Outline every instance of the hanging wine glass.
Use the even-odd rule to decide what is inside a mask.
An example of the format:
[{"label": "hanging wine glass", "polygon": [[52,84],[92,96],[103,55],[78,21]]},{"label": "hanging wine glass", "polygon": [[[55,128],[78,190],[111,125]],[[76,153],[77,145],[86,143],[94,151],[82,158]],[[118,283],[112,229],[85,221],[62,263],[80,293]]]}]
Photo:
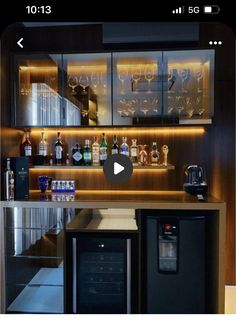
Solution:
[{"label": "hanging wine glass", "polygon": [[197,80],[198,85],[197,90],[199,92],[201,92],[202,91],[200,87],[200,82],[203,77],[203,70],[202,65],[198,67],[194,70],[194,74]]},{"label": "hanging wine glass", "polygon": [[103,89],[103,92],[106,93],[107,85],[107,83],[106,74],[102,72],[100,74],[100,83]]},{"label": "hanging wine glass", "polygon": [[177,69],[172,69],[174,68],[170,69],[169,68],[168,77],[168,82],[169,86],[168,87],[168,91],[171,92],[174,90],[172,89],[178,77],[178,73]]},{"label": "hanging wine glass", "polygon": [[193,104],[191,102],[191,97],[186,97],[186,111],[188,118],[192,118],[194,111]]},{"label": "hanging wine glass", "polygon": [[143,99],[141,102],[141,105],[140,112],[141,110],[146,117],[148,110],[148,100],[147,99]]},{"label": "hanging wine glass", "polygon": [[150,84],[151,86],[151,81],[153,80],[155,75],[155,71],[154,67],[153,67],[148,64],[145,69],[145,79],[147,80],[148,84],[148,90],[149,92],[151,91]]},{"label": "hanging wine glass", "polygon": [[77,95],[76,94],[75,88],[79,85],[78,78],[77,76],[69,76],[68,79],[68,85],[71,89],[72,88],[71,94],[73,95]]},{"label": "hanging wine glass", "polygon": [[123,67],[124,68],[119,68],[118,71],[118,78],[121,82],[121,93],[125,93],[124,86],[125,81],[128,77],[128,70]]},{"label": "hanging wine glass", "polygon": [[81,86],[83,90],[82,90],[81,94],[83,95],[87,95],[87,93],[86,89],[89,85],[89,77],[87,75],[83,74],[81,76],[80,74],[79,81],[80,88]]}]

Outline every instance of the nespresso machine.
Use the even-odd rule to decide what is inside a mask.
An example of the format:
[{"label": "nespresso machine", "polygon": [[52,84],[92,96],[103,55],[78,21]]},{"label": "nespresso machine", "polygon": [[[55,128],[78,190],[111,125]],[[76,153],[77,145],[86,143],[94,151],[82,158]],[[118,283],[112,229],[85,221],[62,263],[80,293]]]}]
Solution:
[{"label": "nespresso machine", "polygon": [[203,167],[198,165],[191,165],[186,168],[185,173],[185,182],[183,186],[185,191],[190,194],[192,195],[196,195],[198,198],[198,200],[204,200],[204,196],[206,195],[208,187],[207,185],[205,171]]}]

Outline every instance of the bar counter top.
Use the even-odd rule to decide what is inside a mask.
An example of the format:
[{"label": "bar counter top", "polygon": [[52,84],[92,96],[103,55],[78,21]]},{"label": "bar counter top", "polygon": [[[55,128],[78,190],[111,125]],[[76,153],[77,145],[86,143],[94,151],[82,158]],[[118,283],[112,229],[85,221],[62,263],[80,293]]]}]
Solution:
[{"label": "bar counter top", "polygon": [[31,192],[28,200],[1,201],[1,207],[21,207],[54,208],[58,207],[65,208],[132,208],[136,209],[140,208],[161,209],[194,209],[225,210],[225,203],[211,196],[205,197],[205,201],[198,201],[196,196],[192,196],[182,191],[160,191],[108,190],[79,190],[75,193],[53,194],[49,192],[41,194],[36,190]]}]

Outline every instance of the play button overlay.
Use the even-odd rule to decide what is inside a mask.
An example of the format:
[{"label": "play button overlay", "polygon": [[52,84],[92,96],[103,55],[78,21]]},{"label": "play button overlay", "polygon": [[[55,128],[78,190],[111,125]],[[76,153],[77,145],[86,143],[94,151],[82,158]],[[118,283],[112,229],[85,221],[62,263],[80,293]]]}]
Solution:
[{"label": "play button overlay", "polygon": [[108,157],[104,164],[103,169],[105,176],[111,183],[123,183],[128,181],[133,172],[133,167],[132,163],[128,157],[127,156],[118,154],[115,154]]}]

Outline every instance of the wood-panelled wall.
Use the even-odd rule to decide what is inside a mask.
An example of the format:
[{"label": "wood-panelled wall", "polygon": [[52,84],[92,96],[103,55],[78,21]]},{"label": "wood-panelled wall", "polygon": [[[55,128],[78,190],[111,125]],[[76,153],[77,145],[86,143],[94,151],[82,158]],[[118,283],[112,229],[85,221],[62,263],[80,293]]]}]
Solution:
[{"label": "wood-panelled wall", "polygon": [[[213,125],[206,128],[206,132],[203,136],[159,135],[141,140],[149,145],[153,140],[157,141],[159,149],[165,142],[170,147],[169,160],[176,166],[175,170],[157,173],[149,172],[135,172],[129,182],[118,186],[111,185],[104,178],[102,172],[80,171],[65,175],[78,175],[79,188],[93,188],[116,189],[166,189],[171,190],[182,189],[184,164],[199,163],[206,167],[210,193],[214,196],[223,200],[227,203],[227,226],[226,255],[227,259],[226,272],[226,284],[236,284],[235,269],[235,140],[235,43],[234,34],[223,25],[200,23],[200,41],[196,49],[209,48],[209,40],[221,40],[224,45],[216,47],[215,76],[215,106]],[[101,26],[94,25],[89,27],[81,26],[76,31],[73,27],[47,28],[43,29],[35,28],[24,30],[30,46],[32,38],[32,51],[71,52],[90,52],[103,50]],[[2,133],[2,157],[11,156],[19,153],[18,145],[21,132],[15,129],[10,130],[10,90],[12,86],[9,75],[10,69],[9,52],[4,51],[2,58],[2,126],[6,128]],[[15,29],[10,44],[13,52],[22,52],[15,44]],[[143,48],[154,50],[165,49],[161,43],[150,46],[144,45]],[[63,135],[63,139],[72,145],[74,141],[67,134]],[[38,172],[32,175],[31,187],[36,186],[36,179]],[[142,46],[130,45],[125,49],[142,49]],[[2,42],[10,41],[6,38],[2,37]],[[51,136],[51,145],[56,137]],[[56,172],[48,172],[52,177]],[[40,138],[39,137],[31,136],[36,140]],[[181,49],[185,46],[182,42]],[[109,143],[112,137],[108,137]],[[37,45],[34,44],[37,38]],[[85,138],[81,136],[81,141]],[[171,44],[166,45],[170,48]]]}]

